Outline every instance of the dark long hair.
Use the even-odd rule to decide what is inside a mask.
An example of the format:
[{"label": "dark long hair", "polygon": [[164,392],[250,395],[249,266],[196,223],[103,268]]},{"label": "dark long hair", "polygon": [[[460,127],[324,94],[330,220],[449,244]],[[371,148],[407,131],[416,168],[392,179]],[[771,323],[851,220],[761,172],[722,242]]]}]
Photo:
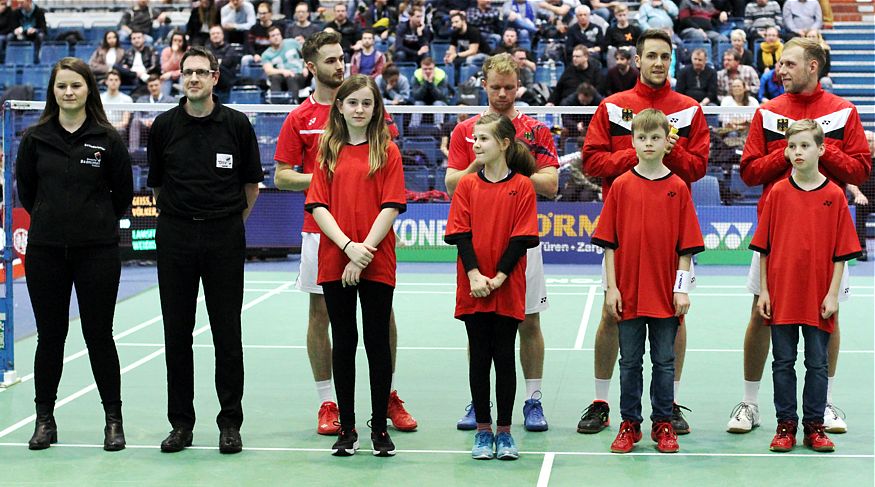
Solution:
[{"label": "dark long hair", "polygon": [[41,126],[58,118],[60,109],[53,90],[58,71],[63,69],[72,71],[82,76],[86,83],[88,90],[88,94],[84,108],[88,119],[107,129],[114,129],[107,119],[102,103],[98,86],[95,78],[89,66],[82,60],[72,57],[65,57],[58,61],[53,67],[48,84],[46,95],[46,105],[36,126]]},{"label": "dark long hair", "polygon": [[498,141],[505,139],[510,140],[510,144],[506,150],[505,157],[508,168],[514,172],[519,173],[527,177],[532,175],[535,171],[536,167],[536,163],[535,159],[527,145],[516,137],[516,129],[509,117],[493,112],[482,115],[475,125],[489,125],[494,123],[492,133]]},{"label": "dark long hair", "polygon": [[[117,31],[113,30],[109,30],[104,33],[103,39],[101,43],[101,47],[106,50],[108,50],[111,48],[120,48],[120,40]],[[116,37],[116,46],[110,46],[108,42],[108,37],[112,32]]]}]

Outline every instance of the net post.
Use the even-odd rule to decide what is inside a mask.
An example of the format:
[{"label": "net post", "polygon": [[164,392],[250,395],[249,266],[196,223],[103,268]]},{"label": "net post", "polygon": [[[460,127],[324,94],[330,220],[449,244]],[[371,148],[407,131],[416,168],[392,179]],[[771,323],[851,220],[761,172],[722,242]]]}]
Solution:
[{"label": "net post", "polygon": [[13,191],[12,170],[8,170],[9,164],[13,163],[14,158],[11,152],[13,132],[12,115],[12,103],[7,100],[2,108],[3,152],[3,230],[4,234],[3,261],[5,276],[5,292],[0,302],[0,358],[0,373],[2,373],[0,388],[6,388],[20,382],[14,366],[14,307],[13,284],[13,262],[14,258],[12,228],[12,218],[14,202],[12,197]]}]

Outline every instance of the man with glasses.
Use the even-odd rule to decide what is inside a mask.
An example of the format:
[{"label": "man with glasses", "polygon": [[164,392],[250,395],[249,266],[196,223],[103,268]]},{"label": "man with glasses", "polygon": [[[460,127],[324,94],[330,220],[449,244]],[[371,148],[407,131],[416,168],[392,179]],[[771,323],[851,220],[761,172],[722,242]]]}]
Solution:
[{"label": "man with glasses", "polygon": [[245,236],[244,223],[255,203],[263,176],[255,132],[246,115],[222,105],[212,91],[220,77],[218,60],[208,51],[194,46],[181,60],[184,96],[178,106],[158,116],[152,126],[148,144],[149,168],[148,185],[153,188],[159,212],[156,234],[159,290],[164,326],[168,390],[168,417],[173,429],[161,445],[162,452],[178,452],[192,444],[192,431],[195,423],[193,354],[192,349],[199,285],[202,281],[215,352],[215,382],[221,409],[216,420],[220,430],[219,449],[221,453],[237,453],[243,449],[239,431],[242,423],[243,361],[241,330]]}]

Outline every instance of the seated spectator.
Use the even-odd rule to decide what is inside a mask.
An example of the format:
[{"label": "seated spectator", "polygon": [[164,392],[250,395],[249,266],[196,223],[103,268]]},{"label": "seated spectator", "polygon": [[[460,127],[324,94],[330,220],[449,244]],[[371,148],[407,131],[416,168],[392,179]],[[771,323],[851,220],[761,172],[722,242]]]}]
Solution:
[{"label": "seated spectator", "polygon": [[197,46],[203,46],[209,41],[210,35],[210,28],[214,26],[221,25],[219,10],[215,4],[215,0],[199,0],[196,6],[192,7],[189,19],[186,25],[186,31],[190,45]]},{"label": "seated spectator", "polygon": [[[501,41],[501,28],[503,23],[501,19],[501,12],[492,7],[490,0],[475,0],[474,5],[467,10],[467,24],[477,28],[480,32],[482,39],[487,42],[487,46],[496,45]],[[491,48],[487,48],[487,53],[490,49]]]},{"label": "seated spectator", "polygon": [[779,36],[779,30],[775,27],[770,27],[766,29],[764,39],[760,44],[760,55],[756,61],[758,72],[765,72],[766,69],[770,69],[776,66],[780,59],[783,49],[783,44]]},{"label": "seated spectator", "polygon": [[[432,106],[447,106],[450,100],[451,92],[446,72],[442,69],[436,67],[434,60],[430,57],[426,57],[422,61],[419,69],[414,72],[411,87],[412,98],[415,105]],[[422,121],[422,113],[413,113],[411,120],[411,126],[420,125]],[[439,113],[434,115],[434,123],[440,125],[444,120],[444,114]]]},{"label": "seated spectator", "polygon": [[294,13],[294,21],[287,26],[284,37],[296,39],[302,46],[307,38],[322,30],[320,26],[310,21],[311,12],[307,3],[302,1],[295,6]]},{"label": "seated spectator", "polygon": [[753,54],[747,47],[747,36],[743,30],[739,29],[735,29],[730,32],[731,49],[741,55],[741,64],[750,66],[754,66]]},{"label": "seated spectator", "polygon": [[758,94],[759,100],[763,103],[777,97],[784,93],[783,83],[778,74],[777,69],[768,69],[762,76],[760,80],[760,88]]},{"label": "seated spectator", "polygon": [[98,82],[104,81],[108,72],[118,62],[123,58],[125,51],[119,45],[118,34],[114,31],[107,31],[104,35],[101,43],[92,54],[89,61],[89,66],[94,74]]},{"label": "seated spectator", "polygon": [[261,2],[256,7],[257,22],[248,31],[245,51],[247,56],[252,56],[252,60],[256,62],[260,62],[260,56],[271,44],[268,31],[273,25],[280,25],[273,21],[273,16],[270,2]]},{"label": "seated spectator", "polygon": [[38,63],[38,57],[41,44],[47,34],[47,27],[45,14],[45,10],[34,4],[33,0],[22,0],[19,8],[14,11],[13,17],[12,30],[7,36],[7,42],[20,41],[28,41],[34,43],[34,63]]},{"label": "seated spectator", "polygon": [[718,103],[717,88],[717,74],[715,70],[707,64],[708,54],[706,49],[698,48],[693,51],[691,58],[691,64],[681,69],[677,76],[677,83],[674,91],[689,96],[704,106]]},{"label": "seated spectator", "polygon": [[149,103],[153,104],[160,103],[176,103],[176,98],[163,94],[161,79],[158,75],[153,74],[149,76],[146,86],[147,86],[148,93],[137,98],[135,103]]},{"label": "seated spectator", "polygon": [[401,23],[398,27],[395,39],[395,61],[400,62],[420,62],[430,51],[430,43],[432,39],[432,33],[430,27],[424,24],[423,18],[424,12],[423,7],[419,6],[413,6],[410,13],[409,20]]},{"label": "seated spectator", "polygon": [[375,78],[382,73],[386,63],[385,57],[383,53],[375,49],[375,33],[372,29],[368,28],[362,32],[361,43],[361,50],[353,54],[350,65],[351,74],[363,74]]},{"label": "seated spectator", "polygon": [[160,68],[156,55],[152,47],[145,44],[145,36],[142,32],[134,31],[130,36],[131,46],[125,53],[121,60],[117,62],[114,68],[119,72],[123,83],[126,85],[133,85],[138,87],[143,87],[150,74],[160,74]]},{"label": "seated spectator", "polygon": [[605,45],[603,29],[591,21],[591,9],[583,4],[575,8],[575,14],[577,22],[568,29],[565,42],[566,64],[572,60],[572,52],[577,46],[582,45],[588,50],[589,57],[594,58],[601,58],[602,47]]},{"label": "seated spectator", "polygon": [[221,8],[220,13],[222,27],[225,31],[226,37],[229,43],[244,44],[249,30],[256,22],[256,16],[254,6],[247,0],[228,0],[227,4]]},{"label": "seated spectator", "polygon": [[345,53],[348,61],[353,51],[361,49],[360,39],[361,33],[359,27],[348,18],[347,5],[341,2],[334,5],[334,20],[326,24],[325,28],[330,28],[341,34],[341,45]]},{"label": "seated spectator", "polygon": [[818,2],[813,0],[788,0],[784,2],[783,11],[784,27],[788,35],[797,36],[802,36],[805,29],[816,29],[820,30],[822,27],[822,10]]},{"label": "seated spectator", "polygon": [[572,8],[579,4],[574,0],[541,0],[537,5],[537,9],[536,13],[538,18],[542,19],[551,24],[555,25],[561,29],[566,24],[571,21],[572,12]]},{"label": "seated spectator", "polygon": [[450,37],[452,29],[451,24],[452,16],[458,13],[465,14],[469,6],[469,0],[434,0],[431,4],[433,8],[432,12],[432,23],[435,35],[443,39]]},{"label": "seated spectator", "polygon": [[614,66],[607,71],[605,83],[605,96],[635,88],[634,87],[639,77],[639,70],[632,65],[632,54],[626,47],[616,50],[614,57]]},{"label": "seated spectator", "polygon": [[537,4],[535,0],[507,0],[502,7],[502,14],[509,27],[516,28],[520,39],[525,40],[530,40],[537,32],[536,22],[537,20],[536,14]]},{"label": "seated spectator", "polygon": [[241,60],[236,50],[229,44],[225,42],[224,29],[220,26],[215,26],[210,28],[210,42],[205,46],[216,58],[219,64],[220,76],[218,81],[214,89],[219,95],[227,95],[236,82],[237,78],[237,71],[240,65]]},{"label": "seated spectator", "polygon": [[829,75],[831,67],[831,56],[830,47],[823,38],[819,30],[815,28],[811,28],[803,31],[803,37],[817,41],[820,44],[824,51],[825,57],[825,63],[820,68],[819,76],[822,87],[825,91],[832,92],[833,83]]},{"label": "seated spectator", "polygon": [[783,18],[781,8],[778,2],[773,0],[757,0],[746,4],[744,15],[744,27],[753,39],[759,38],[765,36],[765,29],[769,27],[776,27],[781,28],[783,25]]},{"label": "seated spectator", "polygon": [[533,54],[525,49],[521,48],[515,48],[511,54],[519,68],[519,88],[517,89],[516,100],[522,104],[533,106],[545,106],[549,95],[549,90],[545,91],[539,87],[537,90],[534,81],[534,73],[537,68]]},{"label": "seated spectator", "polygon": [[719,41],[728,41],[728,39],[718,31],[717,26],[726,23],[728,19],[728,13],[724,11],[718,11],[710,0],[682,0],[679,6],[679,23],[677,27],[683,40],[698,41],[709,40],[715,49]]},{"label": "seated spectator", "polygon": [[616,24],[608,27],[604,40],[606,49],[607,65],[609,69],[613,67],[616,61],[615,52],[620,48],[624,48],[630,51],[632,57],[636,54],[636,45],[639,37],[642,32],[639,27],[630,23],[628,18],[629,10],[626,5],[621,3],[614,6],[614,15],[616,19]]},{"label": "seated spectator", "polygon": [[389,5],[387,0],[374,0],[372,5],[367,9],[366,21],[369,27],[373,28],[375,36],[386,42],[393,42],[392,36],[397,31],[398,17],[398,13],[396,9],[393,5]]},{"label": "seated spectator", "polygon": [[160,78],[162,82],[161,87],[162,94],[168,97],[170,96],[174,85],[179,81],[181,74],[181,58],[188,48],[184,34],[179,31],[174,31],[170,37],[170,45],[164,48],[161,53],[161,73]]},{"label": "seated spectator", "polygon": [[[579,85],[575,91],[561,100],[561,106],[598,106],[603,99],[594,86],[588,82],[584,82]],[[569,115],[562,115],[562,123],[567,137],[578,137],[586,134],[586,119],[591,116],[588,115],[567,114]]]},{"label": "seated spectator", "polygon": [[678,15],[678,8],[671,0],[642,0],[638,9],[636,16],[638,24],[643,32],[651,28],[663,29],[666,28],[673,29],[675,20]]},{"label": "seated spectator", "polygon": [[375,80],[384,100],[384,104],[391,105],[408,105],[412,104],[411,91],[409,80],[402,74],[394,64],[388,63],[381,74]]},{"label": "seated spectator", "polygon": [[445,55],[444,62],[448,65],[452,64],[459,65],[464,62],[470,64],[482,62],[486,59],[487,55],[488,47],[481,37],[479,30],[475,27],[466,23],[466,14],[462,11],[451,16],[452,33],[449,47]]},{"label": "seated spectator", "polygon": [[566,67],[558,81],[556,87],[552,90],[551,95],[548,101],[548,106],[560,104],[563,99],[574,93],[580,84],[584,82],[588,82],[600,92],[604,89],[604,81],[601,72],[602,67],[600,63],[597,59],[591,59],[587,47],[583,45],[578,45],[573,49],[571,65]]},{"label": "seated spectator", "polygon": [[[148,139],[149,131],[153,123],[155,118],[160,112],[143,112],[139,111],[135,113],[130,125],[130,137],[129,135],[131,151],[146,146]],[[161,91],[161,78],[157,75],[150,75],[146,85],[148,93],[137,98],[134,102],[143,104],[176,103],[177,100],[173,97],[163,95]]]},{"label": "seated spectator", "polygon": [[114,109],[106,105],[129,103],[133,103],[132,98],[126,94],[119,91],[121,84],[121,74],[116,70],[110,70],[107,74],[105,82],[107,90],[100,95],[101,101],[105,108],[108,121],[124,136],[130,122],[131,117],[131,113],[127,111]]},{"label": "seated spectator", "polygon": [[752,96],[756,97],[759,91],[759,83],[760,77],[754,68],[750,66],[740,64],[740,57],[737,52],[731,50],[724,52],[723,61],[724,69],[717,72],[717,93],[718,97],[722,97],[729,96],[729,89],[730,81],[739,78],[745,83]]},{"label": "seated spectator", "polygon": [[277,24],[268,29],[270,45],[261,55],[261,61],[265,74],[268,78],[271,94],[286,92],[290,94],[293,101],[298,99],[299,90],[306,86],[306,74],[301,53],[301,46],[296,39],[284,39],[282,35],[282,28]]},{"label": "seated spectator", "polygon": [[169,19],[166,13],[156,11],[149,6],[149,0],[135,0],[134,4],[130,10],[126,10],[122,16],[118,29],[119,38],[121,42],[125,42],[130,36],[132,32],[136,31],[143,32],[146,37],[146,41],[151,44],[153,30]]},{"label": "seated spectator", "polygon": [[[731,81],[730,88],[730,95],[721,98],[720,107],[758,107],[759,103],[754,97],[750,95],[750,91],[743,80],[737,78]],[[718,116],[722,127],[728,131],[733,136],[745,138],[754,114],[752,112],[743,114],[737,113],[725,113]]]},{"label": "seated spectator", "polygon": [[507,27],[503,33],[501,42],[490,54],[490,56],[503,53],[513,53],[514,50],[519,47],[518,40],[518,35],[516,29],[513,27]]}]

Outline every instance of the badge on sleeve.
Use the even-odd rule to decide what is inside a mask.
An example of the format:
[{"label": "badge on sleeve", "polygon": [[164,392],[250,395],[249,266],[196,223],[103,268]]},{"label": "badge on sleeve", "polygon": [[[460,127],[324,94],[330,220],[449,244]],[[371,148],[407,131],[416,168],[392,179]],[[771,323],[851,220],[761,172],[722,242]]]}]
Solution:
[{"label": "badge on sleeve", "polygon": [[233,169],[233,154],[216,153],[216,167],[224,169]]}]

